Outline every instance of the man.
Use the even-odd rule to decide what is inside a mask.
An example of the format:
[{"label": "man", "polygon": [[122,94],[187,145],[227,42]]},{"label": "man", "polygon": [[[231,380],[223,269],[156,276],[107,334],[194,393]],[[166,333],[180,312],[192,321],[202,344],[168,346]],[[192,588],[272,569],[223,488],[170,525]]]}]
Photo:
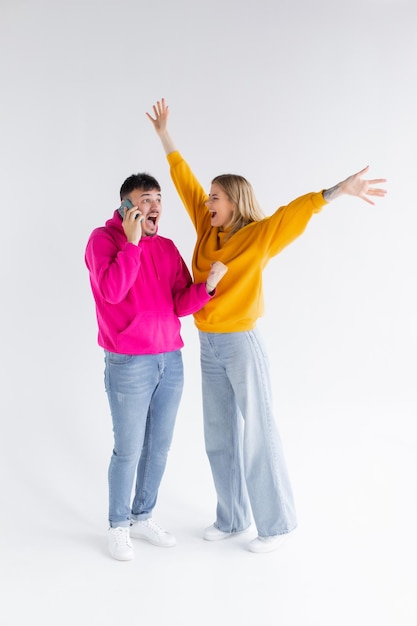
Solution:
[{"label": "man", "polygon": [[[131,537],[147,540],[156,546],[169,547],[176,545],[175,537],[153,521],[152,514],[165,467],[183,387],[182,342],[179,317],[191,314],[203,307],[215,294],[215,287],[228,269],[221,263],[213,263],[205,283],[193,284],[190,274],[180,254],[172,241],[157,234],[162,210],[160,186],[156,179],[144,172],[127,177],[120,190],[122,205],[104,225],[91,233],[86,247],[85,260],[95,301],[98,326],[98,343],[105,351],[105,386],[113,421],[114,447],[108,471],[109,493],[109,553],[117,560],[131,560],[134,556]],[[136,474],[136,483],[132,504],[131,495]]]}]

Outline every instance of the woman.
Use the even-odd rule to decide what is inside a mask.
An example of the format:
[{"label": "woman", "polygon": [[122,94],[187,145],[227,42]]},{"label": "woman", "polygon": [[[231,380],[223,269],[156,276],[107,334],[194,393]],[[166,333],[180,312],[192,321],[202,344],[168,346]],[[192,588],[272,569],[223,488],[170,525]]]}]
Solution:
[{"label": "woman", "polygon": [[373,187],[386,179],[364,180],[365,168],[328,190],[301,196],[268,217],[264,217],[250,184],[241,176],[227,174],[213,178],[209,196],[205,192],[176,148],[168,132],[168,108],[163,98],[153,106],[154,116],[148,114],[167,154],[172,179],[197,232],[197,240],[193,257],[194,281],[203,281],[213,260],[223,262],[229,269],[217,290],[216,304],[209,302],[194,315],[200,338],[205,443],[217,494],[217,514],[215,523],[204,531],[205,540],[221,540],[246,531],[250,526],[252,514],[259,535],[248,544],[251,552],[269,552],[277,548],[288,533],[296,527],[296,516],[292,491],[272,407],[273,402],[265,347],[256,325],[257,318],[263,314],[262,272],[269,260],[302,233],[313,214],[319,212],[324,205],[342,195],[353,195],[373,205],[372,197],[385,197],[386,190]]}]

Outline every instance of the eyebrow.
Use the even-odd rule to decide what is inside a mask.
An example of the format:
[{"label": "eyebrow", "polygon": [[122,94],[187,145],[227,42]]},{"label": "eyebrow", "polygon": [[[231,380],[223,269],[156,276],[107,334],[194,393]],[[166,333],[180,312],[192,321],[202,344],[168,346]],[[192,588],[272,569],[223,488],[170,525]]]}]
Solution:
[{"label": "eyebrow", "polygon": [[[149,197],[153,195],[154,194],[148,193],[145,193],[141,194],[141,198],[146,196]],[[161,193],[158,193],[154,195],[158,196],[160,199],[161,197]]]}]

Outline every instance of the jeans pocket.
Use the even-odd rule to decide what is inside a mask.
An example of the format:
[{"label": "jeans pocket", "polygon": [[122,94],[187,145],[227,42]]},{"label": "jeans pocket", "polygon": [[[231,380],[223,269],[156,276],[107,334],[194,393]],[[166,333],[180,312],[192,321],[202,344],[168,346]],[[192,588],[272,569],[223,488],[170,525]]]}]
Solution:
[{"label": "jeans pocket", "polygon": [[108,362],[112,364],[123,364],[127,363],[133,359],[133,355],[114,353],[115,352],[106,351]]}]

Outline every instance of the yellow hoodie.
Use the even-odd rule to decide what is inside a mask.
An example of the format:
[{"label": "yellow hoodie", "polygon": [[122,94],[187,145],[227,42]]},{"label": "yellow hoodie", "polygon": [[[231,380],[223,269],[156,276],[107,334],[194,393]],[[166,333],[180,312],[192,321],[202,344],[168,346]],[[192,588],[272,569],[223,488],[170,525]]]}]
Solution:
[{"label": "yellow hoodie", "polygon": [[248,224],[225,241],[227,234],[211,226],[210,215],[205,203],[209,198],[179,152],[175,151],[168,155],[171,177],[197,232],[197,240],[193,256],[192,267],[195,282],[204,282],[214,261],[220,261],[228,266],[228,271],[217,286],[216,296],[194,315],[196,326],[200,331],[222,333],[245,331],[253,329],[258,318],[263,315],[264,309],[262,278],[262,272],[269,260],[295,239],[302,234],[313,214],[319,212],[326,203],[321,192],[303,195],[262,220]]}]

